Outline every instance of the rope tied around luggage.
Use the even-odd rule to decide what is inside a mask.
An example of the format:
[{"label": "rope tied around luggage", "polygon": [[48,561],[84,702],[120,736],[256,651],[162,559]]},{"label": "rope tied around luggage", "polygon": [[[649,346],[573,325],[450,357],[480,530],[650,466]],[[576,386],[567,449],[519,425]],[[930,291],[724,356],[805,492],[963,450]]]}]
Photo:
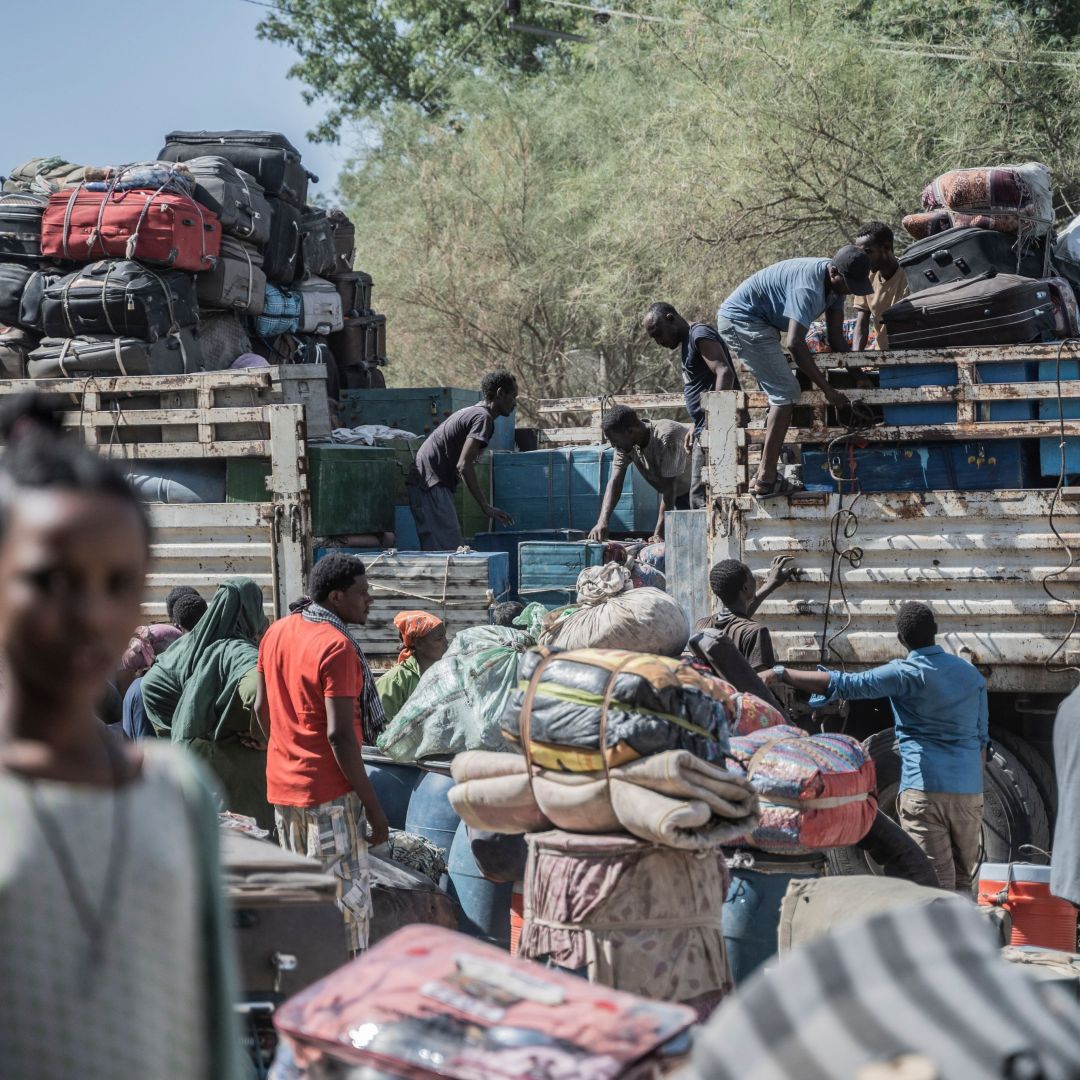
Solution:
[{"label": "rope tied around luggage", "polygon": [[[443,570],[442,593],[441,597],[433,597],[403,589],[375,583],[369,581],[369,590],[373,592],[381,592],[393,596],[404,597],[420,600],[428,604],[440,607],[445,617],[448,592],[449,572],[452,560],[455,555],[467,553],[469,548],[461,547],[454,552],[446,554]],[[366,569],[369,571],[385,559],[398,555],[397,549],[390,549],[381,553],[366,564]]]}]

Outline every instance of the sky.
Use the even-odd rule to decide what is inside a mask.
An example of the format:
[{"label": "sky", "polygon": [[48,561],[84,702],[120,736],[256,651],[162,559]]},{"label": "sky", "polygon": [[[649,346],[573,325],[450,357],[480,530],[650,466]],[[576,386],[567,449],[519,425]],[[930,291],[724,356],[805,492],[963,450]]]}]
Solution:
[{"label": "sky", "polygon": [[285,75],[296,57],[288,46],[257,40],[255,27],[266,8],[241,0],[38,0],[19,7],[18,17],[6,20],[4,73],[6,106],[0,125],[0,175],[29,158],[57,155],[77,164],[112,165],[154,158],[163,145],[163,135],[171,130],[250,128],[283,132],[300,151],[306,167],[321,178],[310,190],[332,196],[337,176],[354,150],[347,137],[338,145],[310,144],[305,135],[323,117],[319,105],[306,106],[301,95],[303,84]]}]

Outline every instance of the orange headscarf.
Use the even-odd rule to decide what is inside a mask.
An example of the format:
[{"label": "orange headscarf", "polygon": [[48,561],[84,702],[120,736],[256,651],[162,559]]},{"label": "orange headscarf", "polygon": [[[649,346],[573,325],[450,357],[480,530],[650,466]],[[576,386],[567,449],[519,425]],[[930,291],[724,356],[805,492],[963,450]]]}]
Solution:
[{"label": "orange headscarf", "polygon": [[413,655],[413,647],[416,641],[422,638],[432,631],[443,625],[443,620],[424,611],[413,610],[399,612],[394,618],[394,623],[398,630],[402,639],[403,647],[399,653],[396,663],[402,663]]}]

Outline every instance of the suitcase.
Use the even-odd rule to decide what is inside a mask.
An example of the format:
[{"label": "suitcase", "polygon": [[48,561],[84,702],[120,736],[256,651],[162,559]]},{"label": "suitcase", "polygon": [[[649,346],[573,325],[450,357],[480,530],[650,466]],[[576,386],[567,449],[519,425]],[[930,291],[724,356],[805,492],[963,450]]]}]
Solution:
[{"label": "suitcase", "polygon": [[324,871],[320,862],[282,849],[268,841],[258,840],[232,830],[221,831],[221,851],[227,901],[232,914],[241,992],[248,996],[260,994],[290,996],[342,966],[348,959],[343,919],[335,901],[335,876]]},{"label": "suitcase", "polygon": [[155,271],[128,260],[105,260],[90,265],[68,275],[46,281],[41,304],[40,330],[49,337],[74,337],[86,334],[108,336],[135,337],[153,342],[176,328],[197,326],[199,319],[194,276],[180,271]]},{"label": "suitcase", "polygon": [[249,130],[225,131],[174,131],[165,136],[166,144],[158,156],[161,160],[184,161],[203,156],[216,156],[225,158],[236,168],[250,174],[262,187],[267,195],[274,195],[298,208],[305,205],[309,175],[301,164],[301,154],[283,134],[273,132]]},{"label": "suitcase", "polygon": [[21,303],[24,292],[30,278],[36,273],[33,266],[17,263],[0,263],[0,324],[15,325],[21,322]]},{"label": "suitcase", "polygon": [[353,318],[371,315],[371,298],[373,281],[370,275],[359,271],[338,272],[330,279],[336,288],[341,299],[342,312],[345,317]]},{"label": "suitcase", "polygon": [[207,309],[231,309],[257,315],[262,312],[265,300],[266,276],[262,268],[262,256],[255,247],[230,236],[224,236],[217,265],[211,270],[198,274],[196,280],[198,298],[201,307]]},{"label": "suitcase", "polygon": [[994,230],[971,227],[951,229],[913,244],[899,258],[901,266],[905,269],[910,293],[914,293],[951,281],[976,277],[989,271],[1035,278],[1043,278],[1043,251],[1039,248],[1027,250],[1018,256],[1015,236]]},{"label": "suitcase", "polygon": [[298,292],[280,288],[268,282],[266,287],[263,313],[251,319],[250,322],[253,335],[264,340],[283,334],[295,333],[298,328],[302,302]]},{"label": "suitcase", "polygon": [[218,215],[223,233],[252,244],[262,249],[270,237],[271,210],[262,188],[252,176],[239,170],[222,156],[205,156],[191,159],[185,163],[195,182],[194,199]]},{"label": "suitcase", "polygon": [[42,216],[48,203],[48,196],[30,193],[7,193],[0,196],[0,260],[37,263],[42,259],[41,244],[41,230]]},{"label": "suitcase", "polygon": [[385,316],[368,316],[343,319],[343,329],[329,336],[329,345],[338,363],[344,387],[352,389],[370,388],[371,384],[367,374],[368,369],[376,367],[385,354]]},{"label": "suitcase", "polygon": [[270,210],[270,232],[265,248],[263,266],[268,281],[280,285],[290,285],[298,277],[301,216],[296,208],[277,198],[269,198],[268,203]]},{"label": "suitcase", "polygon": [[0,375],[5,378],[14,379],[22,379],[27,377],[26,367],[29,353],[40,343],[40,336],[21,327],[0,325]]},{"label": "suitcase", "polygon": [[956,281],[926,289],[889,308],[882,316],[892,349],[934,348],[940,346],[962,346],[1018,344],[1052,339],[1055,325],[1054,306],[1047,282],[1015,275],[987,273],[973,279]]},{"label": "suitcase", "polygon": [[190,330],[180,330],[175,334],[150,342],[128,337],[83,336],[71,338],[45,338],[29,353],[27,367],[29,377],[35,379],[92,376],[118,376],[186,374],[202,370],[202,358],[199,343]]},{"label": "suitcase", "polygon": [[341,299],[335,286],[323,278],[313,276],[305,279],[295,287],[301,298],[301,308],[298,330],[304,333],[325,335],[342,330],[344,325],[342,313]]},{"label": "suitcase", "polygon": [[336,253],[334,275],[352,271],[355,258],[355,227],[351,221],[341,209],[332,209],[327,215],[330,222]]},{"label": "suitcase", "polygon": [[337,253],[331,223],[325,211],[317,208],[305,207],[301,219],[301,264],[300,269],[302,277],[319,276],[333,272],[336,268]]},{"label": "suitcase", "polygon": [[199,338],[205,371],[217,371],[229,368],[239,356],[256,351],[248,332],[247,319],[236,311],[214,311],[204,315],[200,321]]},{"label": "suitcase", "polygon": [[221,229],[216,215],[183,194],[141,190],[101,192],[78,188],[51,195],[42,220],[42,253],[47,257],[65,261],[84,262],[99,258],[133,258],[147,264],[174,269],[196,271],[211,269],[220,252]]},{"label": "suitcase", "polygon": [[64,275],[62,271],[56,268],[45,268],[33,272],[23,286],[17,313],[17,324],[25,328],[40,333],[42,329],[41,305],[46,288],[51,284],[61,279]]}]

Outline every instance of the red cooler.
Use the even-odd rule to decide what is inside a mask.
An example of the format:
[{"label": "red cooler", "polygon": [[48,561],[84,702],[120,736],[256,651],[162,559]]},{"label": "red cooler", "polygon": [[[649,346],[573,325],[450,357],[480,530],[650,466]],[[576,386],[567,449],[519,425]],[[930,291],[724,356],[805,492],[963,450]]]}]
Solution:
[{"label": "red cooler", "polygon": [[1051,867],[1026,863],[984,864],[980,868],[978,899],[980,905],[1004,907],[1009,913],[1012,921],[1011,945],[1033,945],[1072,953],[1077,951],[1077,910],[1071,904],[1052,895],[1050,891]]}]

